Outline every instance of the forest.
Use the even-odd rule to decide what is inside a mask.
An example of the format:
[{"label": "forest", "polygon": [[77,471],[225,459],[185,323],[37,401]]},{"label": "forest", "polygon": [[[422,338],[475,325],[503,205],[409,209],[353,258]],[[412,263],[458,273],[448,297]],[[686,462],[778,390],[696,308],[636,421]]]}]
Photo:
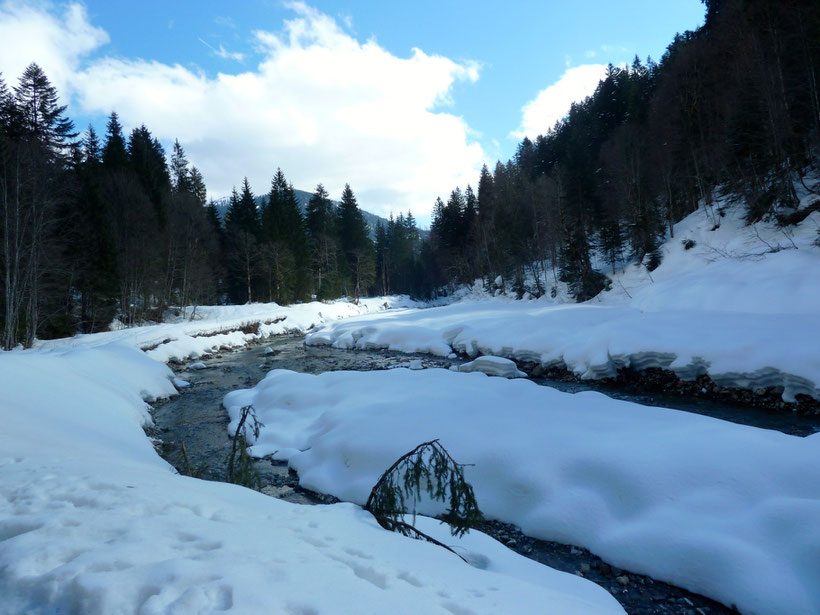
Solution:
[{"label": "forest", "polygon": [[[346,185],[337,207],[319,183],[303,213],[281,168],[274,171],[265,204],[260,208],[246,178],[232,194],[224,221],[208,198],[204,178],[177,141],[169,155],[144,124],[126,135],[117,113],[111,113],[102,137],[91,127],[79,133],[42,68],[32,63],[14,85],[0,79],[0,347],[31,346],[35,340],[106,330],[115,318],[127,326],[161,319],[168,308],[230,302],[274,301],[282,303],[393,293],[430,297],[476,279],[505,278],[520,296],[554,294],[560,281],[577,302],[592,298],[609,284],[606,273],[636,260],[651,270],[659,264],[661,239],[674,234],[673,224],[699,207],[711,208],[717,196],[743,201],[749,223],[772,216],[785,225],[795,223],[796,187],[816,167],[820,137],[820,4],[763,0],[707,0],[704,26],[677,35],[659,61],[635,59],[630,66],[610,66],[595,92],[534,140],[523,139],[513,159],[482,170],[475,186],[457,187],[435,203],[429,240],[422,240],[412,213],[400,214],[386,225],[368,230],[352,188]],[[720,208],[714,208],[715,225],[720,225]]]}]

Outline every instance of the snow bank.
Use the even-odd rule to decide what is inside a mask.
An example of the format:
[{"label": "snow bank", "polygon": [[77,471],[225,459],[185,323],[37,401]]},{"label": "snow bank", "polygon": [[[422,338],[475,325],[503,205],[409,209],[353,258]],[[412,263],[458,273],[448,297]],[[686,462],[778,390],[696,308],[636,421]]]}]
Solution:
[{"label": "snow bank", "polygon": [[474,533],[459,542],[435,523],[424,527],[485,568],[470,567],[443,549],[382,530],[369,514],[350,504],[301,508],[237,486],[180,477],[156,453],[140,427],[149,419],[142,397],[159,398],[174,393],[170,369],[124,344],[0,353],[0,419],[0,614],[77,613],[88,615],[119,613],[410,613],[623,613],[618,604],[604,590],[583,579],[558,572],[520,557],[486,536]]},{"label": "snow bank", "polygon": [[[793,402],[800,393],[820,400],[820,274],[820,248],[815,243],[820,222],[820,212],[814,212],[796,227],[781,228],[771,224],[744,225],[740,207],[701,208],[675,226],[675,237],[663,244],[663,264],[650,274],[643,265],[632,265],[613,277],[612,289],[584,304],[555,304],[551,298],[514,302],[503,296],[491,297],[479,287],[455,304],[430,309],[369,315],[322,326],[307,336],[307,343],[345,348],[385,348],[406,352],[426,352],[447,357],[454,349],[470,355],[492,354],[551,367],[565,367],[585,379],[613,377],[621,367],[670,369],[686,381],[707,373],[718,385],[753,389],[783,387],[783,400]],[[695,242],[687,251],[684,240]]]},{"label": "snow bank", "polygon": [[[584,379],[612,377],[623,367],[670,369],[686,381],[707,373],[720,386],[756,389],[782,386],[784,401],[793,402],[800,393],[820,400],[820,274],[820,247],[814,244],[820,224],[820,213],[814,212],[796,227],[781,228],[771,224],[744,226],[740,207],[727,207],[722,217],[715,208],[702,208],[675,226],[675,237],[663,244],[663,264],[650,274],[642,265],[632,265],[614,277],[611,290],[584,304],[554,304],[552,299],[518,301],[478,294],[467,295],[460,302],[437,308],[369,315],[321,326],[308,334],[307,343],[345,348],[385,348],[405,352],[427,352],[445,357],[454,350],[475,357],[484,353],[539,363],[546,367],[565,367]],[[688,251],[683,240],[696,242]]]},{"label": "snow bank", "polygon": [[[485,515],[517,524],[528,535],[584,546],[617,566],[662,579],[753,613],[820,613],[820,434],[804,439],[678,411],[646,407],[589,392],[570,395],[523,380],[509,380],[437,369],[418,371],[399,369],[376,372],[332,372],[318,376],[275,370],[253,389],[233,392],[224,398],[235,430],[239,407],[252,403],[265,426],[252,450],[256,456],[276,453],[298,471],[302,485],[362,504],[378,477],[395,459],[421,442],[437,438],[459,462],[475,464],[464,469]],[[435,513],[441,509],[423,502],[420,509]]]},{"label": "snow bank", "polygon": [[474,360],[460,365],[450,367],[454,371],[463,372],[467,373],[472,372],[480,372],[487,375],[513,378],[526,377],[525,373],[517,369],[516,364],[512,361],[503,357],[487,356],[480,356]]},{"label": "snow bank", "polygon": [[[108,332],[37,342],[36,347],[40,349],[63,348],[83,346],[94,347],[115,342],[146,350],[150,357],[161,362],[175,360],[196,359],[224,348],[237,348],[262,337],[288,333],[303,333],[318,324],[352,316],[396,308],[423,305],[405,296],[386,296],[363,299],[357,304],[344,300],[280,306],[276,303],[229,306],[197,306],[194,321],[188,317],[174,317],[169,313],[169,322],[132,328],[122,328]],[[258,333],[241,331],[258,328]]]},{"label": "snow bank", "polygon": [[[612,276],[613,283],[610,291],[601,293],[595,301],[607,304],[625,304],[645,311],[678,310],[724,311],[763,314],[820,314],[820,248],[814,244],[820,224],[820,212],[814,212],[799,225],[792,227],[780,227],[770,223],[759,223],[748,226],[742,221],[743,210],[735,205],[722,208],[701,208],[675,225],[675,238],[667,240],[661,248],[662,261],[659,267],[650,273],[643,266],[634,264]],[[691,249],[686,249],[684,241],[695,242]]]},{"label": "snow bank", "polygon": [[605,306],[586,304],[555,306],[532,301],[509,302],[482,301],[421,310],[402,310],[325,324],[308,333],[305,343],[343,348],[383,348],[405,352],[427,352],[445,357],[454,350],[474,357],[485,354],[539,363],[546,367],[563,366],[585,379],[613,377],[621,367],[670,369],[686,381],[706,373],[719,385],[749,388],[783,386],[783,398],[790,402],[800,393],[820,399],[820,349],[815,332],[820,331],[820,314],[760,314],[696,311],[643,312],[630,306]]}]

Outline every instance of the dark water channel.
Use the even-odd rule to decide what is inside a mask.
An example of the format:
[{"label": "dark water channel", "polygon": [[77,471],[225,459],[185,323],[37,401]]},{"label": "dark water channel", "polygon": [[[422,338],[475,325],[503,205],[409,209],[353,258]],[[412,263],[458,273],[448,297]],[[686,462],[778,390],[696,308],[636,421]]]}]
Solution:
[{"label": "dark water channel", "polygon": [[[182,394],[153,408],[155,427],[150,435],[159,439],[160,453],[180,471],[193,470],[203,479],[224,480],[232,442],[227,434],[228,417],[221,404],[226,393],[234,389],[253,387],[271,369],[286,369],[313,374],[338,370],[370,371],[408,365],[411,360],[421,360],[424,367],[447,367],[462,361],[422,355],[416,356],[383,351],[348,351],[322,347],[305,347],[301,336],[281,336],[242,350],[215,355],[204,360],[205,369],[191,369],[191,364],[171,365],[178,377],[191,383]],[[557,569],[583,576],[603,586],[615,596],[630,614],[681,613],[688,615],[734,612],[721,604],[650,578],[614,568],[584,549],[534,539],[524,535],[513,526],[491,520],[480,528],[523,555]],[[597,390],[615,398],[683,410],[802,436],[820,430],[820,418],[770,412],[707,400],[682,398],[674,395],[644,394],[640,391],[539,378],[536,382],[570,392]],[[255,462],[262,481],[264,493],[299,504],[317,504],[337,501],[333,497],[304,490],[298,484],[298,477],[285,463],[262,459]],[[182,451],[183,442],[188,461],[186,465]]]}]

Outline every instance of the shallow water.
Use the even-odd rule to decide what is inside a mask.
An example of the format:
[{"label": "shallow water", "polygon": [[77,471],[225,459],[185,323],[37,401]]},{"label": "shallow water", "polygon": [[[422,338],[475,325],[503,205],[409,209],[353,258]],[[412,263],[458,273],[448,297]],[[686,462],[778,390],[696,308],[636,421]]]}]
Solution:
[{"label": "shallow water", "polygon": [[[205,359],[206,369],[193,370],[187,365],[173,366],[178,377],[192,384],[179,395],[154,407],[155,431],[151,434],[163,441],[162,456],[184,472],[186,464],[182,452],[182,443],[185,444],[189,468],[199,471],[200,477],[211,480],[225,480],[227,460],[231,450],[231,442],[227,430],[229,419],[222,405],[223,398],[230,390],[253,387],[272,369],[284,369],[313,374],[338,370],[371,371],[408,365],[411,360],[420,359],[425,367],[447,367],[462,361],[381,351],[349,351],[323,347],[305,346],[301,336],[279,336],[257,345]],[[289,501],[301,503],[319,503],[329,499],[298,488],[297,476],[288,470],[286,463],[265,459],[255,462],[266,492]]]},{"label": "shallow water", "polygon": [[[221,404],[226,393],[234,389],[252,387],[272,369],[286,369],[313,374],[338,370],[371,371],[408,365],[411,360],[420,359],[424,367],[446,367],[463,361],[382,351],[352,351],[304,345],[302,336],[280,336],[257,345],[205,359],[206,369],[192,371],[188,365],[172,366],[179,377],[192,383],[181,395],[156,406],[153,413],[156,425],[152,435],[162,440],[162,455],[182,472],[186,467],[181,446],[184,441],[190,468],[199,469],[201,478],[224,481],[231,442],[227,430],[229,419]],[[604,587],[614,595],[629,613],[727,613],[731,610],[706,598],[644,576],[614,569],[586,550],[527,537],[512,526],[489,521],[481,529],[523,555],[561,570],[582,575]],[[571,382],[538,378],[535,382],[571,393],[592,390],[617,398],[652,406],[672,408],[801,436],[820,431],[820,417],[789,414],[701,399],[689,399],[669,394],[646,394],[632,387],[608,387],[592,382]],[[285,463],[262,459],[255,462],[263,484],[264,493],[298,504],[316,504],[336,501],[334,497],[303,490],[298,483],[298,477]],[[615,580],[621,574],[630,580],[625,586]]]}]

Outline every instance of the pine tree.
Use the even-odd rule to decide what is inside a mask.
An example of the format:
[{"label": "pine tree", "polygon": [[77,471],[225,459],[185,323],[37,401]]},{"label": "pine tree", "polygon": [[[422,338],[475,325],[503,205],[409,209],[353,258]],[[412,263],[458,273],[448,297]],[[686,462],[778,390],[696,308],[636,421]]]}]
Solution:
[{"label": "pine tree", "polygon": [[189,177],[191,186],[190,190],[196,201],[201,207],[205,207],[207,200],[207,191],[203,177],[200,171],[194,165],[190,171]]},{"label": "pine tree", "polygon": [[103,150],[103,162],[106,168],[111,171],[125,169],[128,165],[128,155],[126,147],[126,142],[118,116],[116,112],[112,112],[106,124],[106,141]]},{"label": "pine tree", "polygon": [[332,203],[323,185],[319,184],[308,202],[306,210],[306,224],[314,278],[314,288],[317,296],[321,301],[339,296],[338,261],[338,243],[336,235],[336,222]]},{"label": "pine tree", "polygon": [[344,273],[345,278],[351,283],[347,293],[352,294],[355,302],[364,293],[375,278],[375,261],[372,243],[368,235],[368,229],[351,188],[346,183],[342,196],[337,216],[337,229],[341,254],[340,270]]},{"label": "pine tree", "polygon": [[84,162],[94,165],[98,165],[102,163],[102,149],[99,138],[95,130],[92,125],[89,125],[82,142],[83,148],[83,158]]},{"label": "pine tree", "polygon": [[71,145],[71,141],[77,136],[72,121],[64,116],[66,105],[59,105],[57,91],[37,64],[32,63],[25,70],[14,90],[16,105],[20,112],[23,132],[36,138],[55,154],[61,154]]},{"label": "pine tree", "polygon": [[271,184],[271,190],[268,201],[262,212],[262,229],[263,251],[266,261],[269,299],[281,303],[309,299],[311,285],[310,256],[305,226],[293,188],[287,181],[281,169],[277,169]]},{"label": "pine tree", "polygon": [[145,125],[141,126],[133,130],[129,137],[128,148],[129,163],[154,206],[160,230],[164,230],[168,216],[168,196],[171,190],[171,180],[168,170],[164,149],[157,139],[153,137]]},{"label": "pine tree", "polygon": [[189,164],[184,151],[178,140],[175,139],[171,158],[170,171],[171,184],[174,191],[178,193],[192,193],[193,187],[191,176],[188,166]]},{"label": "pine tree", "polygon": [[260,233],[259,217],[254,197],[246,177],[243,181],[241,196],[234,190],[231,196],[231,202],[225,220],[226,252],[229,268],[229,292],[236,303],[251,303],[254,298],[254,288],[257,276],[258,240]]}]

